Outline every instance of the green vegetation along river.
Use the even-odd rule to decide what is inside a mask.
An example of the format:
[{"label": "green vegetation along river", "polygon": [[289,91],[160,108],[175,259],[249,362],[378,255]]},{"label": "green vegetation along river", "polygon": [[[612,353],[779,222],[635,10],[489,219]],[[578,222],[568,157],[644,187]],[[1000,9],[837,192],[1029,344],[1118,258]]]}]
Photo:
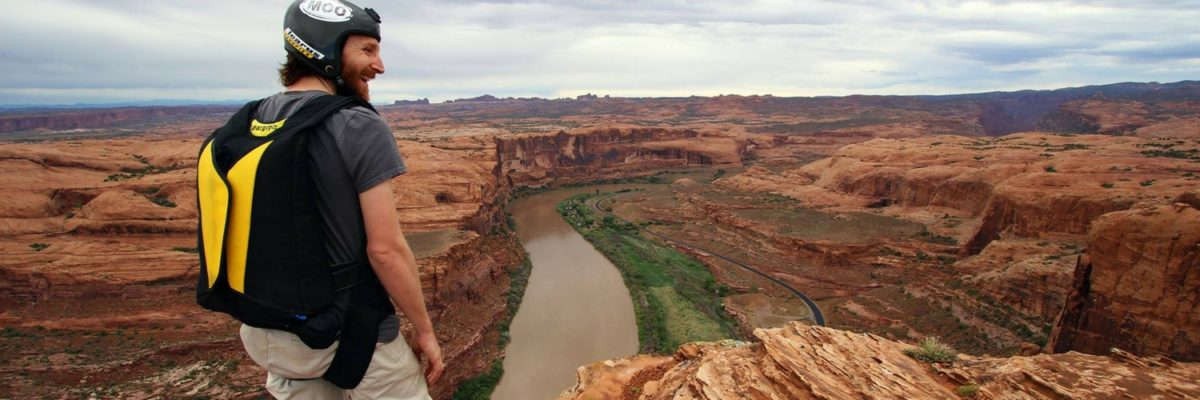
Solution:
[{"label": "green vegetation along river", "polygon": [[682,344],[695,341],[713,341],[736,337],[735,321],[723,310],[722,301],[729,289],[718,283],[708,269],[703,264],[669,247],[648,239],[640,234],[637,226],[612,216],[596,215],[590,202],[591,194],[581,194],[570,198],[558,205],[558,212],[594,246],[620,269],[626,285],[634,299],[641,353],[671,354]]}]

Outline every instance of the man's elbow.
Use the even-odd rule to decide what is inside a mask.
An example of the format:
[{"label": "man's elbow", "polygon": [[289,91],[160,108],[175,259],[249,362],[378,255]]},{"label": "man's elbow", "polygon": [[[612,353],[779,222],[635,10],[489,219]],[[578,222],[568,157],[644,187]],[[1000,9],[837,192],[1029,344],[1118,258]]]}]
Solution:
[{"label": "man's elbow", "polygon": [[394,243],[388,242],[383,243],[368,243],[366,252],[369,260],[373,265],[386,265],[397,264],[409,257],[409,250],[405,243],[401,242]]},{"label": "man's elbow", "polygon": [[393,264],[400,260],[403,254],[397,246],[389,245],[369,245],[366,252],[370,263],[374,266]]}]

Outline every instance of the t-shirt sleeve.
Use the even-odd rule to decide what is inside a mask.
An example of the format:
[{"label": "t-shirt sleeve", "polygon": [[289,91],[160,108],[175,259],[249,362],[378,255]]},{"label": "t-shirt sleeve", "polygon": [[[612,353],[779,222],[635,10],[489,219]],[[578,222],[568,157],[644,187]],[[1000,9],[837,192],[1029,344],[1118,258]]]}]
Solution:
[{"label": "t-shirt sleeve", "polygon": [[398,149],[397,142],[383,119],[374,114],[350,109],[350,114],[345,127],[341,134],[338,146],[356,191],[362,193],[381,183],[406,172],[406,168]]}]

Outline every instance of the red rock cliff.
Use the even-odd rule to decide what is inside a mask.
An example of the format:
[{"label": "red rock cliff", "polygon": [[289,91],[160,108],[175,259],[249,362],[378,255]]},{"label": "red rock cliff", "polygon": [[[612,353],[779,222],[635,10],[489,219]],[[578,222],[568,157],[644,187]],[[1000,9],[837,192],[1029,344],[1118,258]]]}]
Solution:
[{"label": "red rock cliff", "polygon": [[1192,205],[1177,203],[1171,205],[1149,206],[1105,215],[1093,222],[1086,254],[1080,256],[1074,274],[1073,286],[1066,305],[1055,326],[1049,346],[1054,352],[1077,351],[1103,355],[1112,347],[1143,355],[1162,354],[1179,360],[1200,361],[1200,211]]},{"label": "red rock cliff", "polygon": [[10,132],[40,129],[57,130],[99,128],[107,128],[122,122],[143,122],[149,120],[184,116],[191,117],[198,115],[226,115],[233,112],[237,108],[217,106],[192,106],[188,107],[133,107],[106,109],[59,111],[17,114],[0,116],[0,132]]},{"label": "red rock cliff", "polygon": [[702,165],[739,165],[746,146],[732,137],[706,134],[690,129],[638,128],[609,128],[578,132],[560,132],[550,135],[529,135],[497,138],[496,151],[501,170],[517,185],[539,186],[550,183],[561,184],[576,180],[591,180],[623,176],[635,171],[657,168]]},{"label": "red rock cliff", "polygon": [[1141,199],[1173,197],[1191,185],[1200,168],[1184,159],[1163,157],[1148,150],[1164,146],[1180,152],[1191,152],[1197,145],[1193,142],[1093,135],[1063,136],[1028,133],[990,139],[944,136],[900,139],[877,139],[841,148],[831,157],[774,176],[764,170],[751,169],[745,174],[723,180],[719,183],[738,189],[776,192],[815,206],[836,207],[897,204],[908,207],[942,207],[958,210],[980,221],[977,228],[958,237],[968,253],[976,254],[1002,233],[1023,237],[1037,237],[1048,234],[1085,235],[1092,220],[1103,214],[1128,208]]}]

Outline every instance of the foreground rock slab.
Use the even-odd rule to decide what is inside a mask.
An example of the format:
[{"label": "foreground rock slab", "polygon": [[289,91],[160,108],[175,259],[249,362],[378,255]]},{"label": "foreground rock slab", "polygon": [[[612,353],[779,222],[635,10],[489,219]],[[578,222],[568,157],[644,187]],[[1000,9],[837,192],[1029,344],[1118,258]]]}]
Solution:
[{"label": "foreground rock slab", "polygon": [[793,323],[781,328],[755,330],[759,343],[732,342],[684,344],[674,356],[637,356],[580,367],[578,385],[560,399],[616,398],[633,399],[947,399],[967,395],[984,399],[1158,398],[1181,399],[1200,397],[1200,365],[1157,357],[1144,359],[1116,349],[1108,356],[1075,353],[997,358],[962,357],[950,364],[924,364],[903,353],[913,346],[871,335]]}]

